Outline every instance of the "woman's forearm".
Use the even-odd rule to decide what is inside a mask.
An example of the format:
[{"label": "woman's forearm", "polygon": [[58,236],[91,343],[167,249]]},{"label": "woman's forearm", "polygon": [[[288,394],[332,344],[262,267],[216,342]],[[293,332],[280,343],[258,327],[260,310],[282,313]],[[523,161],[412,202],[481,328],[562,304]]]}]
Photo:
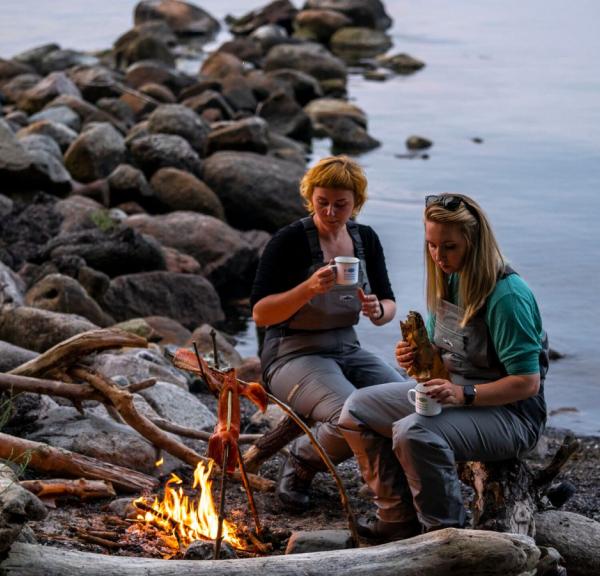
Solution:
[{"label": "woman's forearm", "polygon": [[493,382],[482,384],[476,386],[476,394],[474,405],[479,406],[499,406],[526,399],[535,395],[539,391],[540,381],[539,374],[532,374],[528,375],[509,375]]},{"label": "woman's forearm", "polygon": [[269,326],[278,324],[287,320],[311,299],[315,295],[311,289],[309,281],[308,280],[287,291],[276,294],[272,294],[263,298],[256,303],[253,308],[253,318],[257,326]]},{"label": "woman's forearm", "polygon": [[391,321],[395,317],[396,309],[396,305],[394,301],[390,299],[384,299],[379,301],[382,307],[383,312],[382,316],[376,319],[371,319],[372,323],[378,326],[383,325]]}]

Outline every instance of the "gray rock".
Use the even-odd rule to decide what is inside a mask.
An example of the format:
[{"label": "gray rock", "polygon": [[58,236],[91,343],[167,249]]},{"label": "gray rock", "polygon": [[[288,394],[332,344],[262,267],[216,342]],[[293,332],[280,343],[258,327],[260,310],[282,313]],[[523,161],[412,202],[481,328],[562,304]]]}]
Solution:
[{"label": "gray rock", "polygon": [[4,195],[0,193],[0,218],[3,218],[12,212],[14,203],[11,199]]},{"label": "gray rock", "polygon": [[307,147],[302,143],[273,132],[269,132],[269,148],[268,155],[276,158],[282,160],[293,162],[304,170],[308,157],[309,152]]},{"label": "gray rock", "polygon": [[150,181],[156,199],[164,205],[168,211],[187,210],[207,214],[224,220],[224,211],[220,200],[208,186],[191,174],[174,168],[163,168],[154,173]]},{"label": "gray rock", "polygon": [[81,97],[81,93],[75,84],[68,78],[64,72],[53,72],[41,80],[34,86],[22,94],[17,103],[19,108],[30,114],[37,112],[42,109],[45,105],[59,95],[66,94],[78,97]]},{"label": "gray rock", "polygon": [[186,140],[198,154],[203,155],[209,130],[207,123],[192,110],[188,107],[180,104],[169,104],[162,105],[155,109],[149,117],[147,126],[148,130],[151,134],[171,134],[180,136]]},{"label": "gray rock", "polygon": [[110,97],[104,97],[97,100],[96,105],[98,109],[118,119],[126,129],[130,129],[135,124],[136,120],[134,112],[130,106],[120,98]]},{"label": "gray rock", "polygon": [[258,117],[252,117],[241,120],[232,122],[221,123],[214,127],[209,134],[207,148],[208,154],[224,150],[234,150],[255,152],[261,154],[265,154],[269,146],[268,141],[268,129],[266,121]]},{"label": "gray rock", "polygon": [[[191,543],[184,552],[183,557],[184,560],[212,560],[214,557],[214,545],[212,542],[200,540],[196,540]],[[221,543],[220,554],[219,559],[234,559],[238,557],[235,551],[226,541]]]},{"label": "gray rock", "polygon": [[121,164],[108,176],[108,183],[110,194],[110,205],[116,205],[128,202],[136,202],[142,206],[154,205],[154,193],[142,171],[128,164]]},{"label": "gray rock", "polygon": [[100,178],[105,178],[120,164],[125,161],[126,148],[124,140],[120,133],[109,123],[99,123],[88,126],[82,133],[70,146],[65,155],[65,165],[73,177],[80,182],[91,182]]},{"label": "gray rock", "polygon": [[188,375],[175,368],[161,353],[148,349],[123,349],[118,351],[102,352],[93,357],[91,365],[94,369],[115,381],[121,381],[126,385],[152,378],[169,383],[184,390],[188,390]]},{"label": "gray rock", "polygon": [[16,110],[7,114],[6,114],[4,118],[7,123],[15,133],[22,128],[28,125],[29,121],[28,117],[23,111]]},{"label": "gray rock", "polygon": [[299,104],[303,106],[312,100],[323,97],[323,92],[318,82],[313,76],[297,70],[283,68],[269,73],[268,76],[279,82],[287,84],[290,88],[294,97]]},{"label": "gray rock", "polygon": [[71,191],[72,187],[72,183],[71,176],[63,164],[62,157],[57,158],[55,154],[49,150],[43,149],[35,144],[32,148],[26,138],[20,141],[28,154],[31,161],[31,167],[28,173],[27,179],[33,187],[36,183],[47,192],[63,195]]},{"label": "gray rock", "polygon": [[62,152],[65,152],[68,148],[78,137],[77,133],[63,124],[47,120],[42,120],[33,123],[22,129],[17,132],[17,137],[20,139],[30,135],[42,135],[52,138],[59,146]]},{"label": "gray rock", "polygon": [[66,106],[70,108],[78,114],[86,127],[89,124],[96,122],[104,122],[113,125],[123,135],[126,131],[126,125],[119,119],[96,106],[80,98],[71,95],[63,94],[50,101],[44,108],[49,109],[53,107],[62,106]]},{"label": "gray rock", "polygon": [[117,97],[121,93],[118,89],[116,83],[118,81],[116,73],[110,69],[104,66],[79,66],[69,71],[69,76],[78,87],[85,101],[97,103],[99,99],[104,98]]},{"label": "gray rock", "polygon": [[153,135],[139,137],[130,143],[130,149],[136,163],[148,177],[161,168],[166,167],[171,167],[190,172],[198,177],[202,177],[202,163],[198,155],[186,140],[180,136],[163,134],[151,134]]},{"label": "gray rock", "polygon": [[257,111],[259,115],[267,121],[271,130],[284,136],[305,142],[310,143],[312,136],[312,124],[308,116],[294,98],[282,91],[273,94],[262,103]]},{"label": "gray rock", "polygon": [[[172,247],[195,258],[202,266],[203,272],[220,294],[241,296],[248,295],[254,276],[258,260],[258,250],[248,242],[238,230],[234,229],[224,222],[211,216],[190,212],[175,212],[160,216],[136,215],[129,217],[125,224],[145,234],[154,236],[162,245]],[[191,326],[195,328],[198,324]]]},{"label": "gray rock", "polygon": [[266,72],[283,68],[290,68],[302,71],[314,77],[320,81],[328,79],[339,79],[346,82],[347,70],[343,61],[333,55],[320,44],[308,42],[301,44],[282,44],[274,46],[268,53],[265,60],[264,68]]},{"label": "gray rock", "polygon": [[41,72],[45,74],[61,71],[78,66],[95,66],[99,64],[99,58],[79,51],[68,49],[59,49],[51,51],[42,57],[40,64]]},{"label": "gray rock", "polygon": [[41,60],[47,55],[52,52],[60,49],[59,44],[53,43],[43,44],[19,53],[13,57],[14,61],[34,68],[40,71],[41,67]]},{"label": "gray rock", "polygon": [[303,168],[293,163],[246,152],[219,152],[206,159],[203,179],[219,197],[223,204],[228,222],[240,229],[258,228],[272,232],[304,215],[305,211],[299,193],[299,184],[304,172]]},{"label": "gray rock", "polygon": [[196,79],[177,69],[156,61],[141,61],[133,64],[127,68],[125,79],[126,84],[135,88],[139,88],[144,85],[150,82],[156,83],[167,87],[177,95],[182,89],[195,83]]},{"label": "gray rock", "polygon": [[323,121],[324,128],[327,135],[332,139],[332,153],[352,152],[357,153],[374,149],[381,145],[381,142],[369,135],[363,126],[358,124],[348,117],[340,117],[336,118],[330,118]]},{"label": "gray rock", "polygon": [[156,315],[169,316],[190,329],[204,322],[217,322],[224,319],[224,315],[217,292],[207,279],[199,276],[167,272],[146,272],[144,273],[123,275],[113,279],[104,299],[105,309],[114,317],[120,321],[132,318]]},{"label": "gray rock", "polygon": [[184,100],[182,104],[193,110],[198,114],[199,114],[208,109],[216,109],[220,111],[223,118],[228,119],[233,118],[234,114],[234,111],[230,105],[220,93],[214,90],[207,89],[197,96],[192,96]]},{"label": "gray rock", "polygon": [[8,372],[21,365],[38,356],[39,355],[35,352],[0,340],[0,372],[4,373]]},{"label": "gray rock", "polygon": [[187,341],[191,338],[191,332],[178,322],[170,318],[162,316],[151,316],[143,318],[151,327],[160,338],[157,343],[162,347],[171,344],[178,346],[184,346]]},{"label": "gray rock", "polygon": [[348,530],[319,530],[315,531],[297,531],[293,532],[288,542],[285,553],[292,554],[348,549],[353,547],[352,536]]},{"label": "gray rock", "polygon": [[0,119],[0,180],[11,182],[21,180],[26,177],[27,172],[31,165],[31,160],[28,154],[8,125],[3,119]]},{"label": "gray rock", "polygon": [[13,307],[3,306],[0,316],[0,339],[29,350],[44,352],[56,344],[72,336],[90,330],[98,328],[98,326],[79,316],[42,310],[25,306]]},{"label": "gray rock", "polygon": [[[140,394],[156,412],[160,416],[170,421],[191,429],[212,431],[216,423],[216,417],[198,398],[191,393],[172,383],[159,381],[153,386],[140,392]],[[198,440],[190,442],[198,448]]]},{"label": "gray rock", "polygon": [[159,246],[153,238],[146,238],[130,228],[126,227],[120,229],[104,231],[100,229],[93,229],[63,234],[47,242],[40,254],[42,258],[51,259],[68,256],[78,256],[84,259],[87,265],[112,277],[123,274],[155,270],[164,270],[166,266]]},{"label": "gray rock", "polygon": [[264,52],[267,52],[273,46],[283,42],[287,42],[288,36],[287,30],[282,26],[275,24],[264,24],[252,31],[248,37],[257,42],[261,45]]},{"label": "gray rock", "polygon": [[90,297],[82,286],[73,278],[59,274],[50,274],[31,287],[25,295],[25,304],[36,308],[69,314],[74,314],[86,318],[98,326],[105,327],[114,324],[114,319],[104,313],[98,304]]},{"label": "gray rock", "polygon": [[18,139],[21,144],[27,151],[40,150],[45,152],[51,155],[58,160],[62,162],[62,158],[63,158],[61,150],[59,146],[55,140],[49,136],[41,134],[32,134],[19,137]]},{"label": "gray rock", "polygon": [[47,443],[54,447],[68,450],[117,465],[134,469],[149,474],[154,473],[156,454],[154,446],[127,425],[118,423],[110,419],[91,414],[83,416],[73,407],[55,405],[40,413],[35,422],[35,429],[27,435],[27,439]]},{"label": "gray rock", "polygon": [[63,218],[60,227],[60,234],[76,232],[92,229],[97,227],[95,221],[97,215],[105,213],[106,209],[102,205],[90,198],[84,196],[74,195],[58,201],[55,205],[55,209]]},{"label": "gray rock", "polygon": [[66,106],[57,106],[44,109],[30,117],[30,121],[33,122],[40,120],[50,120],[54,122],[61,123],[72,129],[74,132],[79,132],[81,125],[81,121],[79,115],[75,113],[72,109]]},{"label": "gray rock", "polygon": [[212,335],[213,329],[215,332],[215,336],[219,359],[220,366],[237,368],[242,365],[243,359],[230,340],[221,332],[215,329],[209,324],[205,324],[195,329],[185,344],[188,348],[193,349],[194,342],[200,354],[204,357],[214,358]]},{"label": "gray rock", "polygon": [[223,96],[232,107],[240,113],[248,113],[253,114],[257,106],[257,101],[250,85],[246,80],[245,76],[238,74],[232,74],[221,80]]},{"label": "gray rock", "polygon": [[344,100],[332,98],[320,98],[310,102],[304,109],[311,119],[314,129],[318,132],[323,129],[323,125],[328,119],[340,117],[348,117],[356,123],[365,128],[367,127],[367,117],[364,111],[357,106]]}]

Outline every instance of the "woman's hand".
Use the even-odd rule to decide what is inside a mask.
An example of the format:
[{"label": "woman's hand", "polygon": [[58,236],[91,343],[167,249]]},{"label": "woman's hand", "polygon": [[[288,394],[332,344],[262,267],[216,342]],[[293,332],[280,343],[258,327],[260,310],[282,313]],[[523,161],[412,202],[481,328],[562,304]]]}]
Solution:
[{"label": "woman's hand", "polygon": [[413,349],[408,342],[404,341],[399,341],[396,346],[395,351],[395,355],[397,362],[404,370],[408,370],[412,365],[414,360],[414,353]]},{"label": "woman's hand", "polygon": [[312,274],[308,280],[308,285],[309,289],[313,295],[322,294],[331,290],[334,286],[336,282],[336,274],[333,266],[327,265],[318,269]]},{"label": "woman's hand", "polygon": [[433,399],[437,400],[440,404],[451,405],[464,405],[464,400],[463,387],[459,385],[454,384],[448,380],[444,379],[433,379],[424,383],[424,386],[428,387],[427,395]]},{"label": "woman's hand", "polygon": [[366,294],[362,288],[358,288],[358,293],[361,303],[361,310],[363,315],[367,317],[372,321],[380,320],[383,316],[384,312],[379,300],[375,294]]}]

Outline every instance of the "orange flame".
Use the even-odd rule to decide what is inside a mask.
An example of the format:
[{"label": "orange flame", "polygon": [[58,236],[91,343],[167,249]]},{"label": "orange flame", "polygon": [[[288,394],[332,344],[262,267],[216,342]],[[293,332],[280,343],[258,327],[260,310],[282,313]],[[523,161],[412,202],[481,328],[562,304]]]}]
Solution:
[{"label": "orange flame", "polygon": [[[215,508],[211,490],[212,482],[209,478],[213,465],[212,461],[206,466],[200,461],[194,472],[194,480],[192,488],[198,488],[198,495],[194,498],[185,494],[181,485],[183,481],[173,473],[165,486],[164,496],[161,502],[157,497],[151,505],[142,497],[133,501],[134,506],[138,503],[145,504],[144,508],[151,508],[137,515],[137,521],[152,524],[173,535],[183,545],[187,545],[193,541],[198,540],[216,539],[218,528],[218,514]],[[236,526],[224,519],[222,530],[223,539],[228,542],[235,548],[241,549],[246,548],[243,541],[238,537]]]}]

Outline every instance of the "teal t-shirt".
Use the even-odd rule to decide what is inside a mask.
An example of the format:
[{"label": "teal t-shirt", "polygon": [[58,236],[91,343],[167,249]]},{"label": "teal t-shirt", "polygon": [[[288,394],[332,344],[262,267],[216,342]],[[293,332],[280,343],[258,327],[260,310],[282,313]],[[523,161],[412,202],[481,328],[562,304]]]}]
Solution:
[{"label": "teal t-shirt", "polygon": [[[542,348],[543,331],[541,317],[535,297],[526,282],[518,274],[512,274],[499,280],[494,290],[488,298],[485,319],[496,352],[507,373],[512,375],[525,374],[533,374],[539,372],[539,354]],[[457,305],[458,283],[458,274],[452,274],[449,281],[451,302]],[[435,315],[430,315],[427,322],[427,330],[432,341],[435,328]]]}]

